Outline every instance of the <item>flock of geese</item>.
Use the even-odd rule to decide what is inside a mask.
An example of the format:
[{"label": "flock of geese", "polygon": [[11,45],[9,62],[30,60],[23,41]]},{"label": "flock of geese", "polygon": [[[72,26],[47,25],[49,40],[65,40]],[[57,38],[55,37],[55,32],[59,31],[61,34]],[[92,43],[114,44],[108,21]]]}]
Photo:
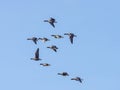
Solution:
[{"label": "flock of geese", "polygon": [[[40,40],[44,42],[50,41],[50,39],[44,37],[42,38],[33,37],[31,38],[27,38],[27,40],[30,40],[34,42],[34,44],[38,44],[36,43]],[[55,19],[51,17],[50,19],[46,20],[43,21],[45,22],[47,22],[51,25],[53,25],[51,26],[55,28],[55,23],[57,23]],[[32,59],[31,57],[31,60],[38,61],[43,59],[39,58],[39,49],[38,47],[35,53],[35,55]],[[73,33],[64,33],[64,35],[68,35],[69,39],[70,39],[70,43],[73,44],[73,38],[76,37],[78,37]],[[46,47],[54,51],[55,52],[57,52],[58,47],[55,45],[50,46]],[[82,83],[83,79],[79,77],[73,77],[75,78],[71,78],[71,80],[80,81],[78,82]],[[64,38],[63,36],[59,35],[50,35],[53,37],[57,39]],[[70,75],[66,72],[60,72],[62,73],[58,73],[58,75],[64,76],[68,76]],[[50,66],[50,64],[46,63],[40,63],[40,65],[45,66]]]}]

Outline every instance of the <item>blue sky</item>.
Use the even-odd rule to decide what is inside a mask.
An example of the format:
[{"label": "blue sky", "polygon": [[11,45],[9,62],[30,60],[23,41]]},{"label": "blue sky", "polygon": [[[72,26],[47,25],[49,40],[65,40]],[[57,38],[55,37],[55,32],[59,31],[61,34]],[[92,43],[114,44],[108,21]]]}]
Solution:
[{"label": "blue sky", "polygon": [[[61,0],[59,1],[53,0],[2,0],[0,2],[0,42],[1,40],[0,55],[1,60],[0,67],[0,89],[3,90],[26,90],[24,89],[31,90],[38,90],[42,89],[47,90],[59,90],[63,89],[76,90],[120,90],[120,77],[119,79],[120,73],[120,29],[119,25],[120,21],[120,11],[119,13],[120,5],[119,7],[120,0]],[[67,32],[72,32],[78,36],[74,39],[74,45],[70,44],[68,37],[64,35],[64,39],[56,40],[49,35],[54,34],[58,34],[62,35]],[[41,37],[46,37],[50,39],[50,42],[43,43],[39,41],[37,46],[32,41],[27,41],[27,37],[34,37],[32,36]],[[29,59],[34,56],[34,53],[37,48],[40,48],[40,57],[43,60],[36,62]],[[58,23],[55,24],[57,28],[54,28],[47,23],[43,22],[44,19],[49,19],[49,17],[54,17]],[[57,53],[54,52],[46,48],[47,46],[55,44],[59,48]],[[71,81],[70,78],[78,76],[84,79],[82,84],[78,83],[80,82]],[[68,77],[57,76],[57,72],[62,72],[64,71],[68,72],[71,75]],[[41,67],[39,64],[41,63],[49,63],[52,65],[49,67]]]}]

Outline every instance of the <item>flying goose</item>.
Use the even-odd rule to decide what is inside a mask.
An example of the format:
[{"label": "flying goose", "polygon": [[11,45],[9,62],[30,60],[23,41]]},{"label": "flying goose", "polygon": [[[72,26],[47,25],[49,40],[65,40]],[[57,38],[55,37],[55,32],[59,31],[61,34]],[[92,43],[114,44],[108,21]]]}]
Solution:
[{"label": "flying goose", "polygon": [[71,44],[73,44],[73,38],[78,36],[74,35],[76,34],[70,33],[66,33],[63,35],[68,35],[70,40]]},{"label": "flying goose", "polygon": [[39,49],[38,47],[35,53],[35,57],[33,58],[30,59],[33,60],[37,61],[41,60],[39,57]]},{"label": "flying goose", "polygon": [[63,73],[58,73],[58,75],[67,76],[68,76],[70,75],[66,72],[61,72]]},{"label": "flying goose", "polygon": [[60,35],[50,35],[53,37],[59,39],[64,37]]},{"label": "flying goose", "polygon": [[49,48],[55,51],[56,53],[58,48],[58,47],[54,45],[46,47]]},{"label": "flying goose", "polygon": [[50,66],[50,64],[46,63],[40,63],[40,65],[45,66]]},{"label": "flying goose", "polygon": [[84,80],[79,77],[74,77],[76,78],[71,78],[71,80],[75,80],[80,82],[81,84],[82,82],[82,80]]},{"label": "flying goose", "polygon": [[48,22],[49,23],[55,28],[54,22],[55,23],[57,23],[55,19],[51,17],[50,18],[49,20],[44,20],[44,22]]},{"label": "flying goose", "polygon": [[27,38],[27,40],[32,40],[36,45],[38,40],[36,37],[35,37],[31,37],[33,38]]},{"label": "flying goose", "polygon": [[45,38],[41,38],[37,39],[40,40],[44,42],[45,43],[47,41],[51,41],[49,39],[44,37]]}]

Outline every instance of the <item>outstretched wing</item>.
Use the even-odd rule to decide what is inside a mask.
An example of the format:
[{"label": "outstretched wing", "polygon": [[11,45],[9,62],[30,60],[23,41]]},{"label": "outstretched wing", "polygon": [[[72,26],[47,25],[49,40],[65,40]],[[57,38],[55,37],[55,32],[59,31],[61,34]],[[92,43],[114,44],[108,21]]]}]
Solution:
[{"label": "outstretched wing", "polygon": [[55,29],[55,26],[53,22],[48,22],[54,27]]},{"label": "outstretched wing", "polygon": [[81,79],[79,79],[80,83],[82,83],[83,79],[79,78]]},{"label": "outstretched wing", "polygon": [[32,41],[36,44],[37,44],[37,41],[35,40]]},{"label": "outstretched wing", "polygon": [[56,52],[58,51],[54,48],[53,50]]},{"label": "outstretched wing", "polygon": [[73,45],[73,36],[68,37],[70,38],[70,41]]},{"label": "outstretched wing", "polygon": [[79,80],[81,84],[82,82],[81,78],[80,80]]},{"label": "outstretched wing", "polygon": [[35,53],[35,58],[39,58],[39,49],[38,47]]}]

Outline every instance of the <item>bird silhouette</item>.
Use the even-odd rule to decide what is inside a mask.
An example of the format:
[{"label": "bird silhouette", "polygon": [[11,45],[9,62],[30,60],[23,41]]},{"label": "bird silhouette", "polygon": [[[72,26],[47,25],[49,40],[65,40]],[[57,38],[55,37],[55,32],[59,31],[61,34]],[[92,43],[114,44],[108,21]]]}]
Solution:
[{"label": "bird silhouette", "polygon": [[82,82],[84,80],[79,77],[74,77],[76,78],[71,78],[71,80],[75,80],[80,82],[81,84]]},{"label": "bird silhouette", "polygon": [[58,75],[67,76],[68,76],[70,75],[66,72],[61,72],[63,73],[58,73]]},{"label": "bird silhouette", "polygon": [[63,36],[59,35],[50,35],[53,37],[58,39],[63,38],[65,38]]},{"label": "bird silhouette", "polygon": [[31,37],[33,38],[27,38],[27,40],[32,40],[36,45],[38,40],[36,37],[35,37]]},{"label": "bird silhouette", "polygon": [[78,36],[74,35],[76,34],[70,33],[66,33],[63,35],[68,35],[70,40],[71,44],[73,44],[73,38]]},{"label": "bird silhouette", "polygon": [[38,47],[35,53],[35,57],[33,58],[30,59],[33,60],[37,61],[41,60],[43,60],[39,58],[39,49]]},{"label": "bird silhouette", "polygon": [[44,42],[45,43],[47,41],[51,41],[49,39],[44,37],[45,38],[41,38],[37,39],[40,40]]},{"label": "bird silhouette", "polygon": [[54,45],[46,47],[49,48],[56,52],[57,52],[58,47]]},{"label": "bird silhouette", "polygon": [[45,66],[50,66],[50,64],[46,63],[40,63],[40,65]]},{"label": "bird silhouette", "polygon": [[55,28],[54,22],[55,23],[57,23],[55,19],[51,17],[50,18],[49,20],[44,20],[44,22],[48,22],[49,23]]}]

